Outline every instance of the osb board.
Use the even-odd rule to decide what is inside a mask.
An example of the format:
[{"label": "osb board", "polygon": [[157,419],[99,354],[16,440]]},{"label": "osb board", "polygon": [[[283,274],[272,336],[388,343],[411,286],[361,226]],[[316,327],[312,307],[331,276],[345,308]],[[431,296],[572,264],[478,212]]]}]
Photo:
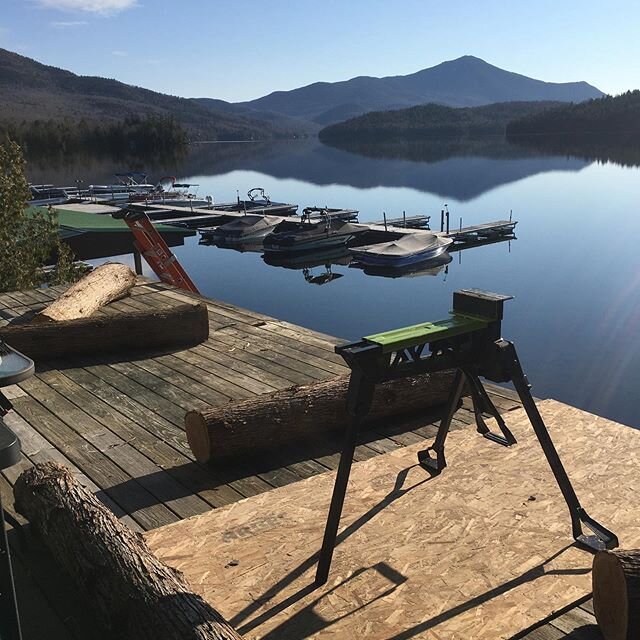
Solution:
[{"label": "osb board", "polygon": [[[507,414],[509,423],[520,443],[508,449],[482,438],[472,429],[450,433],[447,443],[447,469],[435,479],[415,464],[418,444],[354,465],[343,516],[341,533],[328,584],[314,590],[315,553],[320,546],[334,475],[329,472],[148,533],[147,541],[161,559],[184,572],[193,588],[213,604],[247,638],[294,640],[305,638],[406,640],[412,638],[495,640],[509,638],[590,593],[592,554],[572,546],[568,512],[522,409]],[[640,455],[640,432],[554,401],[543,401],[540,407],[581,500],[590,515],[617,532],[623,547],[640,547],[640,512],[638,490]]]}]

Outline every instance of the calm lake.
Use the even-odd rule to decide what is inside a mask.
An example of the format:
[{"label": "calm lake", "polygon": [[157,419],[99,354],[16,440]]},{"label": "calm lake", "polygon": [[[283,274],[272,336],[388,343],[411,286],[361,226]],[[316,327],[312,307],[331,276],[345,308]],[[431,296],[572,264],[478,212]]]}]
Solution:
[{"label": "calm lake", "polygon": [[[361,221],[380,220],[384,210],[388,216],[431,214],[431,228],[440,228],[440,211],[447,202],[453,227],[507,218],[512,209],[517,239],[454,253],[448,266],[411,277],[391,278],[368,275],[340,260],[311,260],[302,265],[269,266],[259,254],[199,245],[195,235],[173,250],[203,294],[346,339],[447,316],[453,291],[462,288],[481,288],[515,296],[506,306],[503,336],[515,342],[536,396],[553,398],[640,428],[640,211],[640,153],[536,151],[489,139],[465,143],[448,141],[340,150],[312,141],[273,143],[234,143],[199,145],[182,161],[145,167],[153,180],[168,174],[200,185],[199,195],[211,194],[216,202],[230,201],[260,185],[274,200],[311,205],[359,209]],[[114,171],[132,168],[92,158],[69,164],[29,164],[29,176],[32,182],[111,182]],[[338,277],[326,278],[313,278],[329,272]]]}]

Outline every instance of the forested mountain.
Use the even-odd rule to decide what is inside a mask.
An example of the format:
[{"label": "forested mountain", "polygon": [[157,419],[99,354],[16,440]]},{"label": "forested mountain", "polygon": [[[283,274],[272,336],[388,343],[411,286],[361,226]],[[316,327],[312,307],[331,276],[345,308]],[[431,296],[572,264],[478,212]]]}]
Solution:
[{"label": "forested mountain", "polygon": [[82,120],[104,123],[124,120],[132,117],[171,116],[186,129],[192,139],[207,139],[212,140],[290,137],[306,129],[302,124],[291,123],[291,127],[268,116],[263,119],[256,113],[229,104],[229,109],[200,103],[196,100],[176,97],[129,85],[111,79],[83,76],[43,64],[31,59],[0,48],[0,120],[17,122],[39,120],[64,120],[71,122]]},{"label": "forested mountain", "polygon": [[193,98],[192,101],[215,112],[221,112],[255,120],[263,122],[279,131],[293,131],[303,134],[315,134],[320,130],[321,126],[315,123],[303,119],[269,111],[261,111],[248,107],[241,103],[231,103],[220,99],[210,98]]},{"label": "forested mountain", "polygon": [[509,122],[517,118],[549,110],[562,104],[558,102],[506,102],[477,107],[456,108],[433,104],[428,104],[400,110],[372,112],[325,128],[320,131],[319,138],[324,141],[379,141],[405,139],[413,140],[433,136],[456,136],[498,134],[503,135]]},{"label": "forested mountain", "polygon": [[508,136],[551,134],[555,135],[602,134],[640,135],[640,89],[615,96],[607,96],[578,104],[565,105],[540,113],[531,113],[510,123],[507,128]]},{"label": "forested mountain", "polygon": [[275,112],[312,121],[324,125],[337,122],[372,111],[398,109],[428,103],[433,103],[457,107],[466,107],[513,101],[544,101],[577,102],[603,96],[602,92],[585,82],[555,83],[544,82],[501,69],[473,56],[466,56],[408,75],[379,78],[362,76],[341,82],[319,82],[289,91],[278,91],[258,99],[240,104],[258,110]]}]

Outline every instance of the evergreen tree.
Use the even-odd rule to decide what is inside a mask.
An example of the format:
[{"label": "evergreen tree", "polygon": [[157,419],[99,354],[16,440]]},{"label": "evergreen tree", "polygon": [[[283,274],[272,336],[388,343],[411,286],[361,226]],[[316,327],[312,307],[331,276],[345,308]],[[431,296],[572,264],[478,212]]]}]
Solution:
[{"label": "evergreen tree", "polygon": [[[73,256],[68,246],[59,240],[59,226],[55,211],[38,208],[27,209],[26,204],[30,197],[30,192],[24,171],[25,162],[19,145],[8,139],[0,146],[0,292],[36,287],[48,281],[55,283],[73,281],[79,277],[80,271],[73,263]],[[53,257],[57,257],[57,261],[53,272],[47,276],[43,268]]]}]

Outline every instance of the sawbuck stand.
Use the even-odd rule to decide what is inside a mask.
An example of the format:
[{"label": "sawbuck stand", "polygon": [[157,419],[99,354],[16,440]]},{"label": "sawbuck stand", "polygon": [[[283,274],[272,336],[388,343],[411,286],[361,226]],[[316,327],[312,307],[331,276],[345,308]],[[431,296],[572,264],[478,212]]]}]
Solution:
[{"label": "sawbuck stand", "polygon": [[[578,544],[593,552],[618,546],[617,536],[590,517],[582,507],[530,392],[530,386],[520,364],[514,344],[501,338],[501,324],[504,302],[512,297],[470,289],[453,293],[453,310],[446,320],[425,323],[367,337],[357,342],[336,347],[336,353],[340,354],[352,370],[347,399],[347,410],[352,418],[346,432],[316,572],[316,585],[327,582],[360,426],[368,414],[376,385],[389,380],[448,370],[456,370],[446,409],[433,444],[418,454],[419,465],[435,476],[446,468],[445,443],[450,425],[466,386],[472,399],[477,431],[486,438],[503,446],[511,446],[517,443],[482,384],[481,377],[494,382],[512,382],[517,392],[569,509],[573,537]],[[501,433],[491,432],[483,418],[483,413],[492,415]],[[583,533],[583,525],[592,533]]]}]

